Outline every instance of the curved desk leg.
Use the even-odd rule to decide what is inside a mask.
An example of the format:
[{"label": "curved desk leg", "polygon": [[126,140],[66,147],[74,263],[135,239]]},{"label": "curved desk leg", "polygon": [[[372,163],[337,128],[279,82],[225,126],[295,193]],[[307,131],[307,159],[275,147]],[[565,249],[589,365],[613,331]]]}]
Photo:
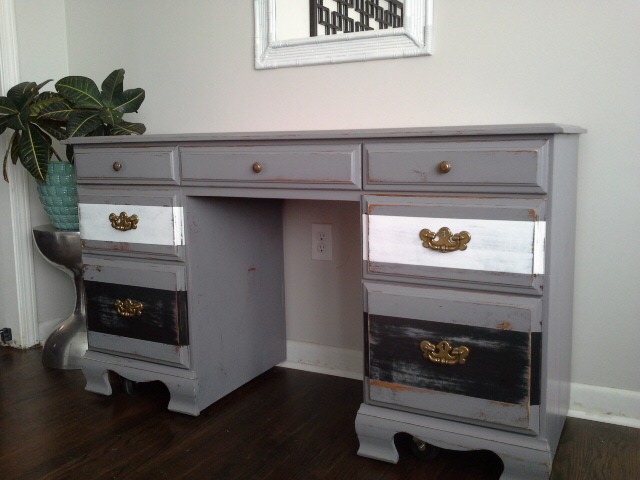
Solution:
[{"label": "curved desk leg", "polygon": [[105,367],[104,363],[100,362],[95,362],[85,358],[82,365],[83,373],[87,383],[86,384],[85,390],[108,396],[112,394],[112,388],[109,379],[109,369]]},{"label": "curved desk leg", "polygon": [[[362,404],[356,418],[356,430],[360,443],[359,455],[397,464],[399,456],[393,440],[396,433],[407,433],[437,447],[454,450],[489,450],[498,455],[502,461],[504,468],[499,480],[549,480],[553,458],[546,441],[504,432],[505,437],[500,441],[492,441],[481,434],[482,427],[466,426],[461,427],[454,422],[438,419]],[[513,442],[506,441],[508,435],[512,435]]]},{"label": "curved desk leg", "polygon": [[88,351],[84,356],[82,363],[83,373],[87,382],[85,390],[104,395],[111,395],[112,390],[108,374],[110,370],[126,379],[136,382],[160,381],[166,386],[170,394],[170,400],[168,406],[168,410],[195,416],[199,416],[202,406],[198,403],[199,395],[199,381],[192,371],[173,367],[151,364],[137,360],[120,357],[98,352]]}]

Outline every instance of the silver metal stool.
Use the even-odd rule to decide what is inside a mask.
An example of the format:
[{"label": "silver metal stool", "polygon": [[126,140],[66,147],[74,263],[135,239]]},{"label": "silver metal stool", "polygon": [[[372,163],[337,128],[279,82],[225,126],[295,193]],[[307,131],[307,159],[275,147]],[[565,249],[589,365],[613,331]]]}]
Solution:
[{"label": "silver metal stool", "polygon": [[82,273],[81,246],[79,231],[58,231],[51,225],[44,225],[33,228],[33,234],[36,245],[45,259],[58,268],[71,275],[74,281],[76,292],[76,305],[73,313],[52,332],[45,343],[42,358],[43,365],[53,368],[66,369],[80,369],[82,357],[87,349],[86,304]]}]

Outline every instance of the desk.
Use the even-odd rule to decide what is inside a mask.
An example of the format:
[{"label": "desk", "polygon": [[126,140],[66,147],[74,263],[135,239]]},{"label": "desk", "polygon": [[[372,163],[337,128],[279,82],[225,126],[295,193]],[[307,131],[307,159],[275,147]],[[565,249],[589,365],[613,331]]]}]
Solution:
[{"label": "desk", "polygon": [[82,365],[89,391],[110,395],[109,370],[133,381],[161,380],[172,394],[168,409],[192,415],[286,358],[283,289],[282,199],[343,200],[361,202],[365,339],[364,401],[355,421],[362,455],[396,463],[398,456],[392,437],[400,431],[412,434],[419,448],[489,449],[500,455],[506,468],[502,478],[547,479],[568,406],[570,369],[577,145],[580,128],[551,124],[422,129],[86,138],[74,139],[78,176],[89,343]]}]

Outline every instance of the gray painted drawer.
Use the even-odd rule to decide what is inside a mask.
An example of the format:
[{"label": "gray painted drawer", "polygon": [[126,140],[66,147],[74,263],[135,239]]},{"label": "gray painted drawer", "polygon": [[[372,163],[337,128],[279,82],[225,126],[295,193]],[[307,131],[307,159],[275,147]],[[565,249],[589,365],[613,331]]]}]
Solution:
[{"label": "gray painted drawer", "polygon": [[[178,148],[174,146],[163,147],[157,146],[107,147],[97,148],[74,146],[74,152],[77,162],[77,175],[79,184],[144,184],[171,185],[179,183],[179,161]],[[121,168],[114,167],[117,162]]]},{"label": "gray painted drawer", "polygon": [[[367,344],[365,363],[365,378],[368,402],[406,410],[457,416],[473,421],[483,422],[536,432],[538,428],[538,412],[540,400],[540,325],[543,300],[535,298],[369,283],[365,283]],[[440,342],[447,342],[451,348],[467,347],[468,351],[457,355]]]},{"label": "gray painted drawer", "polygon": [[[547,189],[548,147],[548,139],[516,139],[512,140],[472,141],[467,140],[402,143],[373,143],[364,145],[365,173],[364,190],[377,190],[449,191],[523,193],[545,193]],[[451,169],[446,173],[442,173],[438,166],[443,162],[448,162]]]},{"label": "gray painted drawer", "polygon": [[89,332],[89,347],[94,350],[137,358],[143,357],[152,361],[189,368],[188,344],[189,346],[185,270],[184,266],[110,260],[104,260],[84,256],[84,279],[87,303],[87,325]]},{"label": "gray painted drawer", "polygon": [[[465,287],[541,294],[545,265],[545,242],[546,228],[544,199],[503,198],[403,196],[367,195],[363,197],[364,253],[364,278],[375,278],[380,275],[393,275],[393,281],[406,281],[444,285],[458,284]],[[452,245],[451,251],[443,252],[438,244]],[[457,242],[455,235],[465,235],[469,236]],[[430,242],[426,235],[435,236]]]},{"label": "gray painted drawer", "polygon": [[361,147],[358,143],[348,145],[293,145],[271,146],[213,147],[181,147],[182,169],[182,177],[185,184],[216,184],[222,186],[256,186],[260,184],[265,187],[284,188],[292,188],[361,189]]},{"label": "gray painted drawer", "polygon": [[[119,255],[132,256],[143,254],[161,257],[182,257],[184,241],[183,208],[177,195],[166,192],[153,192],[149,195],[105,195],[96,193],[79,195],[80,232],[83,248],[87,251],[115,253]],[[122,225],[127,221],[119,218],[124,213],[129,219],[137,215],[137,223],[134,228],[123,230],[116,227],[128,228]]]}]

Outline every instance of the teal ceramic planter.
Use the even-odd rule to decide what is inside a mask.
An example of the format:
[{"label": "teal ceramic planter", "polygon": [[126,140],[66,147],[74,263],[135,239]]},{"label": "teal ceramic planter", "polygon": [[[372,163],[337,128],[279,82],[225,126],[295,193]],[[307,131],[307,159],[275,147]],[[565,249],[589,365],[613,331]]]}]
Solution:
[{"label": "teal ceramic planter", "polygon": [[66,161],[51,161],[48,165],[48,170],[47,177],[45,182],[38,182],[37,188],[41,202],[50,220],[56,229],[68,231],[75,231],[79,230],[78,206],[77,183],[75,166]]}]

